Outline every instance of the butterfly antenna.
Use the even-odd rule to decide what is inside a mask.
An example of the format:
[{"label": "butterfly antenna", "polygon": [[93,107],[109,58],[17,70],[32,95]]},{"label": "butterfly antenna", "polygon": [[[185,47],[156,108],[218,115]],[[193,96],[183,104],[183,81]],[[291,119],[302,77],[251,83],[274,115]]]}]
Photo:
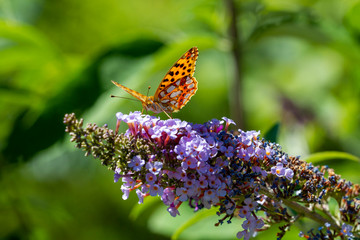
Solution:
[{"label": "butterfly antenna", "polygon": [[149,90],[151,89],[151,86],[148,86],[147,96],[147,98],[149,94]]},{"label": "butterfly antenna", "polygon": [[117,96],[113,95],[110,95],[111,98],[118,98],[130,100],[135,101],[140,101],[138,99],[134,99],[130,98]]}]

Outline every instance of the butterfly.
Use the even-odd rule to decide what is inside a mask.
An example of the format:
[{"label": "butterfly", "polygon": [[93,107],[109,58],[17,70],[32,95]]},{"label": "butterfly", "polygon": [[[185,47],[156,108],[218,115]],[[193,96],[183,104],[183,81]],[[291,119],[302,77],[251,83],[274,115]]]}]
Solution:
[{"label": "butterfly", "polygon": [[169,113],[176,112],[185,106],[190,99],[196,92],[198,83],[193,75],[195,70],[195,67],[198,56],[198,47],[192,47],[172,66],[160,83],[154,95],[155,96],[147,96],[128,88],[112,80],[114,84],[127,92],[142,102],[143,109],[157,113],[164,112],[170,118]]}]

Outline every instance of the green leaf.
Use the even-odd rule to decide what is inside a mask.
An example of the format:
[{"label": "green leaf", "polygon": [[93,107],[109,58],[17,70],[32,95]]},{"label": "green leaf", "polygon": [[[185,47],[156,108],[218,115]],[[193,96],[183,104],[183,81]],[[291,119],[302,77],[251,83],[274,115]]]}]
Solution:
[{"label": "green leaf", "polygon": [[346,160],[355,162],[360,163],[360,158],[357,157],[348,153],[333,151],[324,151],[326,152],[321,152],[313,154],[307,157],[305,160],[308,162],[316,163],[325,161],[334,160]]},{"label": "green leaf", "polygon": [[180,234],[186,230],[188,228],[198,222],[206,218],[216,215],[217,209],[217,208],[212,207],[214,208],[212,208],[208,210],[204,210],[197,213],[191,218],[178,228],[171,238],[173,240],[175,240],[179,238]]},{"label": "green leaf", "polygon": [[336,170],[336,174],[339,174],[343,178],[353,182],[359,182],[360,179],[358,174],[360,170],[360,159],[357,157],[348,153],[332,151],[327,152],[322,152],[310,155],[306,160],[307,162],[311,162],[315,165],[326,165]]},{"label": "green leaf", "polygon": [[277,141],[280,125],[280,123],[275,123],[265,134],[264,138],[269,141],[271,142],[275,142]]},{"label": "green leaf", "polygon": [[153,197],[148,197],[144,199],[144,203],[142,204],[135,204],[130,213],[129,218],[134,221],[135,221],[141,216],[150,211],[154,211],[160,203],[159,198]]}]

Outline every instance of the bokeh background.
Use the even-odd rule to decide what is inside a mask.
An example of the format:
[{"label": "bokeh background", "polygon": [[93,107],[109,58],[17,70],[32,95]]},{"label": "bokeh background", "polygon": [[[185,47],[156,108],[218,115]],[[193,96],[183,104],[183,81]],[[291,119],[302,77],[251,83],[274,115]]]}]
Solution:
[{"label": "bokeh background", "polygon": [[[192,210],[185,206],[180,208],[181,216],[172,219],[158,200],[149,200],[142,206],[137,206],[137,197],[132,194],[129,200],[123,201],[119,183],[113,183],[113,174],[91,157],[86,157],[70,143],[62,122],[64,114],[74,112],[88,123],[107,124],[113,129],[116,121],[115,113],[141,110],[141,103],[124,99],[110,98],[111,94],[124,97],[131,97],[109,81],[114,80],[144,94],[150,85],[152,94],[167,71],[178,58],[192,46],[197,46],[200,52],[195,74],[200,86],[197,93],[181,111],[172,116],[198,123],[225,116],[235,119],[241,129],[277,133],[277,140],[289,154],[302,156],[322,165],[327,164],[347,179],[359,183],[360,129],[360,0],[339,1],[335,0],[156,0],[152,1],[104,0],[0,0],[0,239],[168,239],[181,226],[193,218]],[[204,212],[180,234],[180,239],[233,239],[241,228],[238,222],[216,228],[217,217]],[[276,226],[269,231],[259,234],[256,239],[275,239]],[[284,239],[295,239],[304,224],[293,227]]]}]

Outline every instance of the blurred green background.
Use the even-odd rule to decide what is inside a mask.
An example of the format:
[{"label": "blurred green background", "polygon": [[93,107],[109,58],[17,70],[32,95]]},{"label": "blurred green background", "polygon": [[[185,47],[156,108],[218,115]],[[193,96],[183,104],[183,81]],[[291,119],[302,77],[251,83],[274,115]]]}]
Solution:
[{"label": "blurred green background", "polygon": [[[64,114],[74,112],[88,123],[107,124],[113,129],[116,121],[115,113],[141,110],[140,102],[110,98],[111,94],[126,97],[130,96],[109,81],[114,80],[145,95],[150,84],[152,95],[161,79],[176,60],[192,46],[197,46],[200,52],[195,73],[200,88],[188,104],[174,117],[200,124],[213,118],[232,117],[243,130],[260,130],[263,135],[274,126],[280,126],[277,140],[288,154],[311,158],[315,163],[332,167],[346,179],[359,183],[359,163],[355,157],[360,155],[360,0],[264,0],[260,1],[206,0],[156,0],[152,1],[102,0],[0,0],[0,233],[0,239],[169,239],[176,229],[195,215],[187,206],[180,207],[181,216],[172,219],[159,201],[150,200],[142,207],[137,206],[137,197],[132,193],[129,200],[123,201],[119,183],[113,184],[113,174],[91,157],[85,158],[80,150],[76,150],[65,133],[62,121]],[[180,239],[234,239],[241,226],[237,222],[216,228],[217,215],[197,223],[181,233]],[[311,154],[326,151],[338,151],[353,154],[355,161],[336,153],[312,159]],[[256,239],[275,239],[276,227],[259,234]],[[295,239],[302,226],[296,224],[284,239]]]}]

